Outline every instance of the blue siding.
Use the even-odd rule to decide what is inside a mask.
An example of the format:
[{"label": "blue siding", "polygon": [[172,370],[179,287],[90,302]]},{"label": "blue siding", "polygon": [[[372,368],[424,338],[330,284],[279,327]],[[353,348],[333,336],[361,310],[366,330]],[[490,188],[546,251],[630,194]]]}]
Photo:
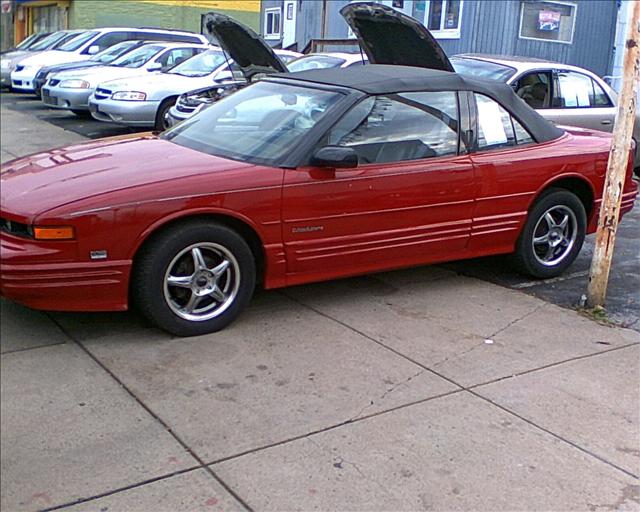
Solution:
[{"label": "blue siding", "polygon": [[[613,59],[613,49],[618,6],[616,0],[574,0],[577,6],[573,44],[519,39],[520,12],[523,0],[464,0],[461,24],[461,37],[457,39],[443,39],[439,41],[449,56],[459,53],[483,53],[537,57],[584,67],[602,75],[610,73]],[[322,0],[298,0],[296,35],[298,50],[302,50],[311,38],[320,38],[322,30]],[[327,38],[347,38],[348,28],[338,11],[348,2],[344,0],[328,0],[327,5]],[[271,7],[282,6],[284,0],[262,0],[262,10]],[[269,42],[278,45],[278,40]]]}]

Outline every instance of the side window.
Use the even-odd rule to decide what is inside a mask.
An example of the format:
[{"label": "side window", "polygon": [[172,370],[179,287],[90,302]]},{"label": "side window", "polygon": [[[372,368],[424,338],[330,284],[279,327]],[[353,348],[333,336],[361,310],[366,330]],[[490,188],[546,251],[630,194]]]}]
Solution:
[{"label": "side window", "polygon": [[131,39],[132,34],[128,32],[111,32],[103,35],[93,42],[90,46],[94,46],[95,45],[99,46],[100,50],[101,51],[113,45],[129,39]]},{"label": "side window", "polygon": [[608,95],[599,84],[592,79],[592,82],[594,90],[594,102],[593,106],[600,107],[612,107],[614,106],[611,100]]},{"label": "side window", "polygon": [[558,72],[556,92],[553,102],[555,108],[579,108],[601,106],[611,106],[609,99],[600,86],[593,81],[590,76],[575,72]]},{"label": "side window", "polygon": [[326,140],[326,144],[350,147],[357,152],[360,164],[394,162],[457,154],[458,150],[459,129],[457,96],[455,92],[415,92],[386,96],[379,96],[367,98],[354,107],[331,129]]},{"label": "side window", "polygon": [[517,144],[526,144],[534,142],[533,138],[525,128],[494,100],[483,95],[479,94],[474,94],[476,100],[478,123],[478,134],[477,139],[478,149],[482,151],[513,146]]},{"label": "side window", "polygon": [[550,107],[551,91],[551,74],[548,72],[533,72],[520,77],[514,87],[517,95],[521,98],[534,109],[544,109]]},{"label": "side window", "polygon": [[162,64],[162,69],[168,69],[175,66],[180,63],[192,57],[195,53],[196,49],[192,48],[176,48],[165,52],[155,61]]},{"label": "side window", "polygon": [[516,142],[518,145],[522,145],[531,143],[535,142],[531,135],[529,133],[517,120],[512,117],[511,119],[513,124],[514,129],[516,138]]}]

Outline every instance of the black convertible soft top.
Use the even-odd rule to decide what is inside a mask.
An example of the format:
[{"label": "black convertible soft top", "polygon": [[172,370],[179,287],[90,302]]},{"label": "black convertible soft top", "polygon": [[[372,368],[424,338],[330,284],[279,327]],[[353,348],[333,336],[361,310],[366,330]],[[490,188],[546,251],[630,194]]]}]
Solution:
[{"label": "black convertible soft top", "polygon": [[509,85],[496,81],[474,79],[455,73],[417,67],[373,64],[349,68],[328,68],[272,75],[273,78],[282,78],[355,89],[368,94],[386,94],[415,91],[471,91],[491,97],[509,111],[522,125],[526,127],[537,142],[546,142],[559,137],[565,133],[540,115],[515,94]]}]

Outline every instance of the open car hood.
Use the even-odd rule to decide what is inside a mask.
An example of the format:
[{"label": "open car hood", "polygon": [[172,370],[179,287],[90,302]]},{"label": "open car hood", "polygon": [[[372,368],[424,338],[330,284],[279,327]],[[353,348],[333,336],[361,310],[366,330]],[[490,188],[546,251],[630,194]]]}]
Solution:
[{"label": "open car hood", "polygon": [[371,2],[360,2],[345,5],[340,12],[358,39],[360,45],[367,55],[370,63],[375,64],[386,64],[419,67],[453,72],[454,68],[442,48],[425,26],[415,19],[384,5]]},{"label": "open car hood", "polygon": [[205,15],[205,25],[208,31],[216,40],[219,45],[240,68],[245,78],[249,83],[257,74],[269,74],[283,72],[287,72],[286,66],[263,39],[251,29],[230,17],[222,14],[212,12]]}]

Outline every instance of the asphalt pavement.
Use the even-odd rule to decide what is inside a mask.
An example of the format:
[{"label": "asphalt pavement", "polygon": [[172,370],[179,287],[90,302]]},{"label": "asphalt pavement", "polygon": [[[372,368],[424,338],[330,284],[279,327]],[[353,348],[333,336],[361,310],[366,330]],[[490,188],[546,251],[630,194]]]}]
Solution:
[{"label": "asphalt pavement", "polygon": [[[601,323],[532,295],[527,287],[503,286],[442,266],[423,267],[257,293],[246,313],[221,333],[183,339],[159,331],[133,313],[55,313],[34,311],[0,299],[0,507],[3,512],[42,510],[156,512],[243,510],[413,510],[512,511],[539,510],[640,511],[640,332]],[[108,130],[88,120],[75,124],[60,113],[43,110],[34,101],[3,94],[0,114],[2,159],[85,139],[82,131]],[[495,274],[500,263],[464,262],[460,266],[487,265]],[[575,277],[551,283],[561,287]]]}]

